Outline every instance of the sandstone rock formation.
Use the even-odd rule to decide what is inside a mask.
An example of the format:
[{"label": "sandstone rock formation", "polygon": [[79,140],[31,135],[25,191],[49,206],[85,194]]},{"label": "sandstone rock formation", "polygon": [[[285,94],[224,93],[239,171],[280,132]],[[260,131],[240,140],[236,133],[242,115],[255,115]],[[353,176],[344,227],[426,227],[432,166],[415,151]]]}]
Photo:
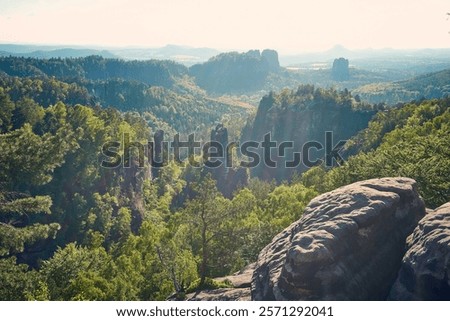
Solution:
[{"label": "sandstone rock formation", "polygon": [[[266,134],[270,133],[272,140],[278,142],[293,142],[293,148],[285,148],[282,155],[271,151],[271,159],[277,163],[275,167],[269,166],[265,161],[265,149],[260,147],[254,150],[258,155],[261,161],[251,169],[252,176],[269,181],[273,179],[279,182],[290,179],[294,173],[301,173],[309,169],[305,162],[307,153],[302,153],[300,165],[291,167],[286,166],[286,161],[295,160],[294,152],[303,150],[306,143],[314,141],[324,146],[328,144],[334,145],[341,140],[348,140],[366,127],[375,113],[363,108],[355,108],[348,93],[342,92],[343,96],[347,95],[345,99],[338,98],[331,90],[318,89],[311,85],[299,86],[296,92],[270,93],[262,98],[253,122],[249,122],[242,130],[241,141],[250,141],[263,142]],[[309,160],[323,159],[326,155],[325,149],[319,149],[311,148],[308,152]],[[331,139],[326,140],[326,132],[333,132]]]},{"label": "sandstone rock formation", "polygon": [[279,62],[278,55],[277,51],[269,49],[266,49],[262,51],[261,56],[264,59],[268,62],[270,72],[277,72],[280,70],[280,66]]},{"label": "sandstone rock formation", "polygon": [[386,298],[397,276],[406,247],[406,238],[414,229],[418,222],[425,214],[424,204],[417,192],[415,180],[406,178],[384,178],[364,181],[352,184],[321,195],[311,201],[300,220],[294,223],[274,238],[272,242],[261,251],[252,280],[252,300],[380,300]]},{"label": "sandstone rock formation", "polygon": [[192,294],[188,294],[186,298],[189,301],[251,301],[250,288],[238,288],[236,289],[232,288],[228,289],[229,288],[225,289],[206,290],[196,293]]},{"label": "sandstone rock formation", "polygon": [[214,279],[219,282],[230,281],[234,288],[229,288],[210,290],[204,290],[196,293],[188,294],[186,299],[190,301],[248,301],[251,299],[250,286],[252,277],[254,270],[256,264],[254,263],[249,265],[242,270],[230,276],[223,277]]},{"label": "sandstone rock formation", "polygon": [[232,92],[239,93],[243,93],[248,91],[261,90],[267,83],[267,78],[270,73],[279,71],[278,55],[275,51],[265,49],[262,55],[259,50],[251,50],[245,53],[232,52],[222,53],[210,59],[205,63],[193,65],[189,69],[189,74],[195,78],[196,84],[208,91],[218,93],[228,93]]},{"label": "sandstone rock formation", "polygon": [[393,300],[450,300],[450,202],[443,205],[434,211],[430,211],[419,223],[412,235],[408,236],[408,250],[403,259],[402,265],[397,279],[391,291],[389,298]]},{"label": "sandstone rock formation", "polygon": [[252,263],[237,273],[234,274],[230,276],[228,276],[217,278],[214,280],[221,282],[228,281],[232,283],[234,288],[250,288],[252,276],[254,272],[256,265],[256,263]]},{"label": "sandstone rock formation", "polygon": [[342,58],[336,59],[334,60],[332,68],[332,78],[337,81],[342,81],[349,80],[350,77],[349,72],[349,62],[347,59],[340,57]]}]

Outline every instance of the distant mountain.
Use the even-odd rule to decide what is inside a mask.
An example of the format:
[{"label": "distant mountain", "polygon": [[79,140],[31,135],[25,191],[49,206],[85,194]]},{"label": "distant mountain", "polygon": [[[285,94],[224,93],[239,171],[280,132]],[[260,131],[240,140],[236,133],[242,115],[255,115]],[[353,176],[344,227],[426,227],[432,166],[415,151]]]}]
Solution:
[{"label": "distant mountain", "polygon": [[25,57],[38,58],[43,58],[47,59],[52,58],[77,58],[91,56],[95,55],[100,56],[104,58],[117,58],[119,57],[106,50],[81,49],[65,48],[63,49],[59,49],[48,51],[41,50],[32,52],[27,54],[22,55]]},{"label": "distant mountain", "polygon": [[332,61],[337,57],[342,57],[349,59],[358,64],[359,67],[367,68],[367,64],[370,64],[371,61],[380,61],[385,66],[391,66],[393,62],[400,60],[407,62],[412,59],[423,58],[450,62],[450,48],[436,49],[407,49],[403,50],[387,48],[385,49],[372,49],[350,50],[340,45],[337,45],[326,51],[305,53],[290,55],[280,55],[280,64],[283,66],[293,66],[301,64],[316,62],[326,62]]},{"label": "distant mountain", "polygon": [[91,56],[79,58],[65,58],[45,59],[12,57],[0,57],[0,71],[10,76],[25,77],[55,77],[61,80],[86,79],[91,80],[103,80],[116,79],[131,80],[145,83],[147,85],[162,86],[168,88],[172,86],[176,77],[180,77],[187,74],[187,68],[180,64],[170,61],[153,60],[143,61],[125,61],[121,59],[107,59],[100,56]]},{"label": "distant mountain", "polygon": [[74,58],[85,57],[94,55],[101,56],[104,58],[117,58],[119,57],[106,50],[100,50],[84,48],[61,48],[50,46],[39,46],[17,45],[8,45],[0,44],[0,56],[13,56],[31,58]]},{"label": "distant mountain", "polygon": [[201,63],[206,61],[210,58],[220,53],[220,51],[210,48],[198,48],[186,46],[170,45],[158,48],[147,48],[143,47],[129,48],[120,48],[98,47],[90,48],[74,46],[27,45],[15,44],[0,44],[0,56],[14,56],[36,58],[72,58],[85,57],[93,55],[97,55],[106,58],[121,58],[127,60],[148,60],[152,59],[165,60],[172,60],[189,66],[197,63]]},{"label": "distant mountain", "polygon": [[53,50],[60,49],[64,46],[41,45],[36,45],[16,44],[0,44],[0,51],[8,52],[13,54],[28,53],[41,50],[48,51]]},{"label": "distant mountain", "polygon": [[140,60],[153,59],[172,60],[189,66],[197,63],[201,63],[206,61],[210,58],[220,53],[218,50],[210,48],[197,48],[186,46],[169,45],[159,48],[132,48],[114,49],[110,49],[111,52],[120,57],[126,59],[135,59]]}]

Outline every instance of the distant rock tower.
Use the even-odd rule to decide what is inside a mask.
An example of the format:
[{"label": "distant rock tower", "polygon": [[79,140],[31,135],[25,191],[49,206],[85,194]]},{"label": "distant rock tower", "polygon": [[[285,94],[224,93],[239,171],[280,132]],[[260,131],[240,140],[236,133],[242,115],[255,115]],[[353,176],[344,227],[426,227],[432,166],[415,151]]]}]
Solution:
[{"label": "distant rock tower", "polygon": [[350,77],[349,72],[349,63],[348,59],[342,58],[337,59],[334,60],[332,70],[332,79],[338,81],[344,81],[349,80]]},{"label": "distant rock tower", "polygon": [[151,165],[152,179],[158,178],[160,169],[163,165],[164,159],[164,148],[163,144],[164,138],[164,131],[162,130],[157,130],[154,135],[153,147],[153,153],[151,161]]},{"label": "distant rock tower", "polygon": [[217,186],[220,192],[226,197],[232,197],[234,191],[240,186],[245,186],[248,182],[249,178],[248,169],[241,167],[227,167],[227,164],[232,166],[231,159],[226,160],[229,157],[227,149],[229,142],[227,128],[221,123],[211,130],[211,141],[217,142],[223,147],[224,157],[215,157],[214,160],[220,160],[223,164],[216,168],[209,168],[208,170],[217,182]]},{"label": "distant rock tower", "polygon": [[279,60],[277,51],[269,49],[264,49],[266,50],[263,50],[261,55],[263,59],[265,59],[268,63],[270,72],[278,72],[280,68]]},{"label": "distant rock tower", "polygon": [[221,143],[225,148],[228,144],[228,132],[226,127],[221,123],[220,123],[216,125],[215,129],[212,129],[210,139],[211,137],[211,141],[215,141]]},{"label": "distant rock tower", "polygon": [[217,181],[225,179],[227,172],[226,161],[227,157],[226,152],[227,154],[228,138],[228,133],[227,128],[223,126],[220,122],[215,128],[211,130],[210,138],[211,142],[218,142],[222,146],[223,150],[223,157],[218,157],[214,159],[222,161],[222,165],[215,169],[213,173]]}]

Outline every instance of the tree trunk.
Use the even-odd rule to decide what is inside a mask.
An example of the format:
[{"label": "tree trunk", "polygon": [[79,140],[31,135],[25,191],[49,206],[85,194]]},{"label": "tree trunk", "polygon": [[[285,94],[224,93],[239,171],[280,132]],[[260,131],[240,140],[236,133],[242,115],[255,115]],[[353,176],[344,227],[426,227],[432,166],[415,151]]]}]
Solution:
[{"label": "tree trunk", "polygon": [[205,225],[202,229],[202,261],[200,269],[201,277],[200,281],[200,285],[203,285],[205,281],[206,275],[207,263],[208,259],[207,246],[206,231],[206,227]]}]

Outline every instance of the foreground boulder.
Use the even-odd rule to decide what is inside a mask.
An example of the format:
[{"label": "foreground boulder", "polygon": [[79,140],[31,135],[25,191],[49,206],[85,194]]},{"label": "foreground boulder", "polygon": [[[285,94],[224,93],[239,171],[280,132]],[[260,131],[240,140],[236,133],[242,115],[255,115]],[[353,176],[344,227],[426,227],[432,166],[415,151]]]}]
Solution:
[{"label": "foreground boulder", "polygon": [[408,250],[403,259],[402,265],[396,282],[391,291],[390,299],[395,300],[450,300],[450,202],[443,205],[434,211],[430,211],[419,223],[413,233],[408,239]]},{"label": "foreground boulder", "polygon": [[395,280],[406,248],[406,238],[414,229],[418,222],[425,214],[424,204],[418,194],[415,181],[407,178],[384,178],[364,181],[352,184],[321,195],[311,201],[301,218],[275,237],[272,242],[261,251],[252,280],[252,300],[377,300],[386,299]]}]

